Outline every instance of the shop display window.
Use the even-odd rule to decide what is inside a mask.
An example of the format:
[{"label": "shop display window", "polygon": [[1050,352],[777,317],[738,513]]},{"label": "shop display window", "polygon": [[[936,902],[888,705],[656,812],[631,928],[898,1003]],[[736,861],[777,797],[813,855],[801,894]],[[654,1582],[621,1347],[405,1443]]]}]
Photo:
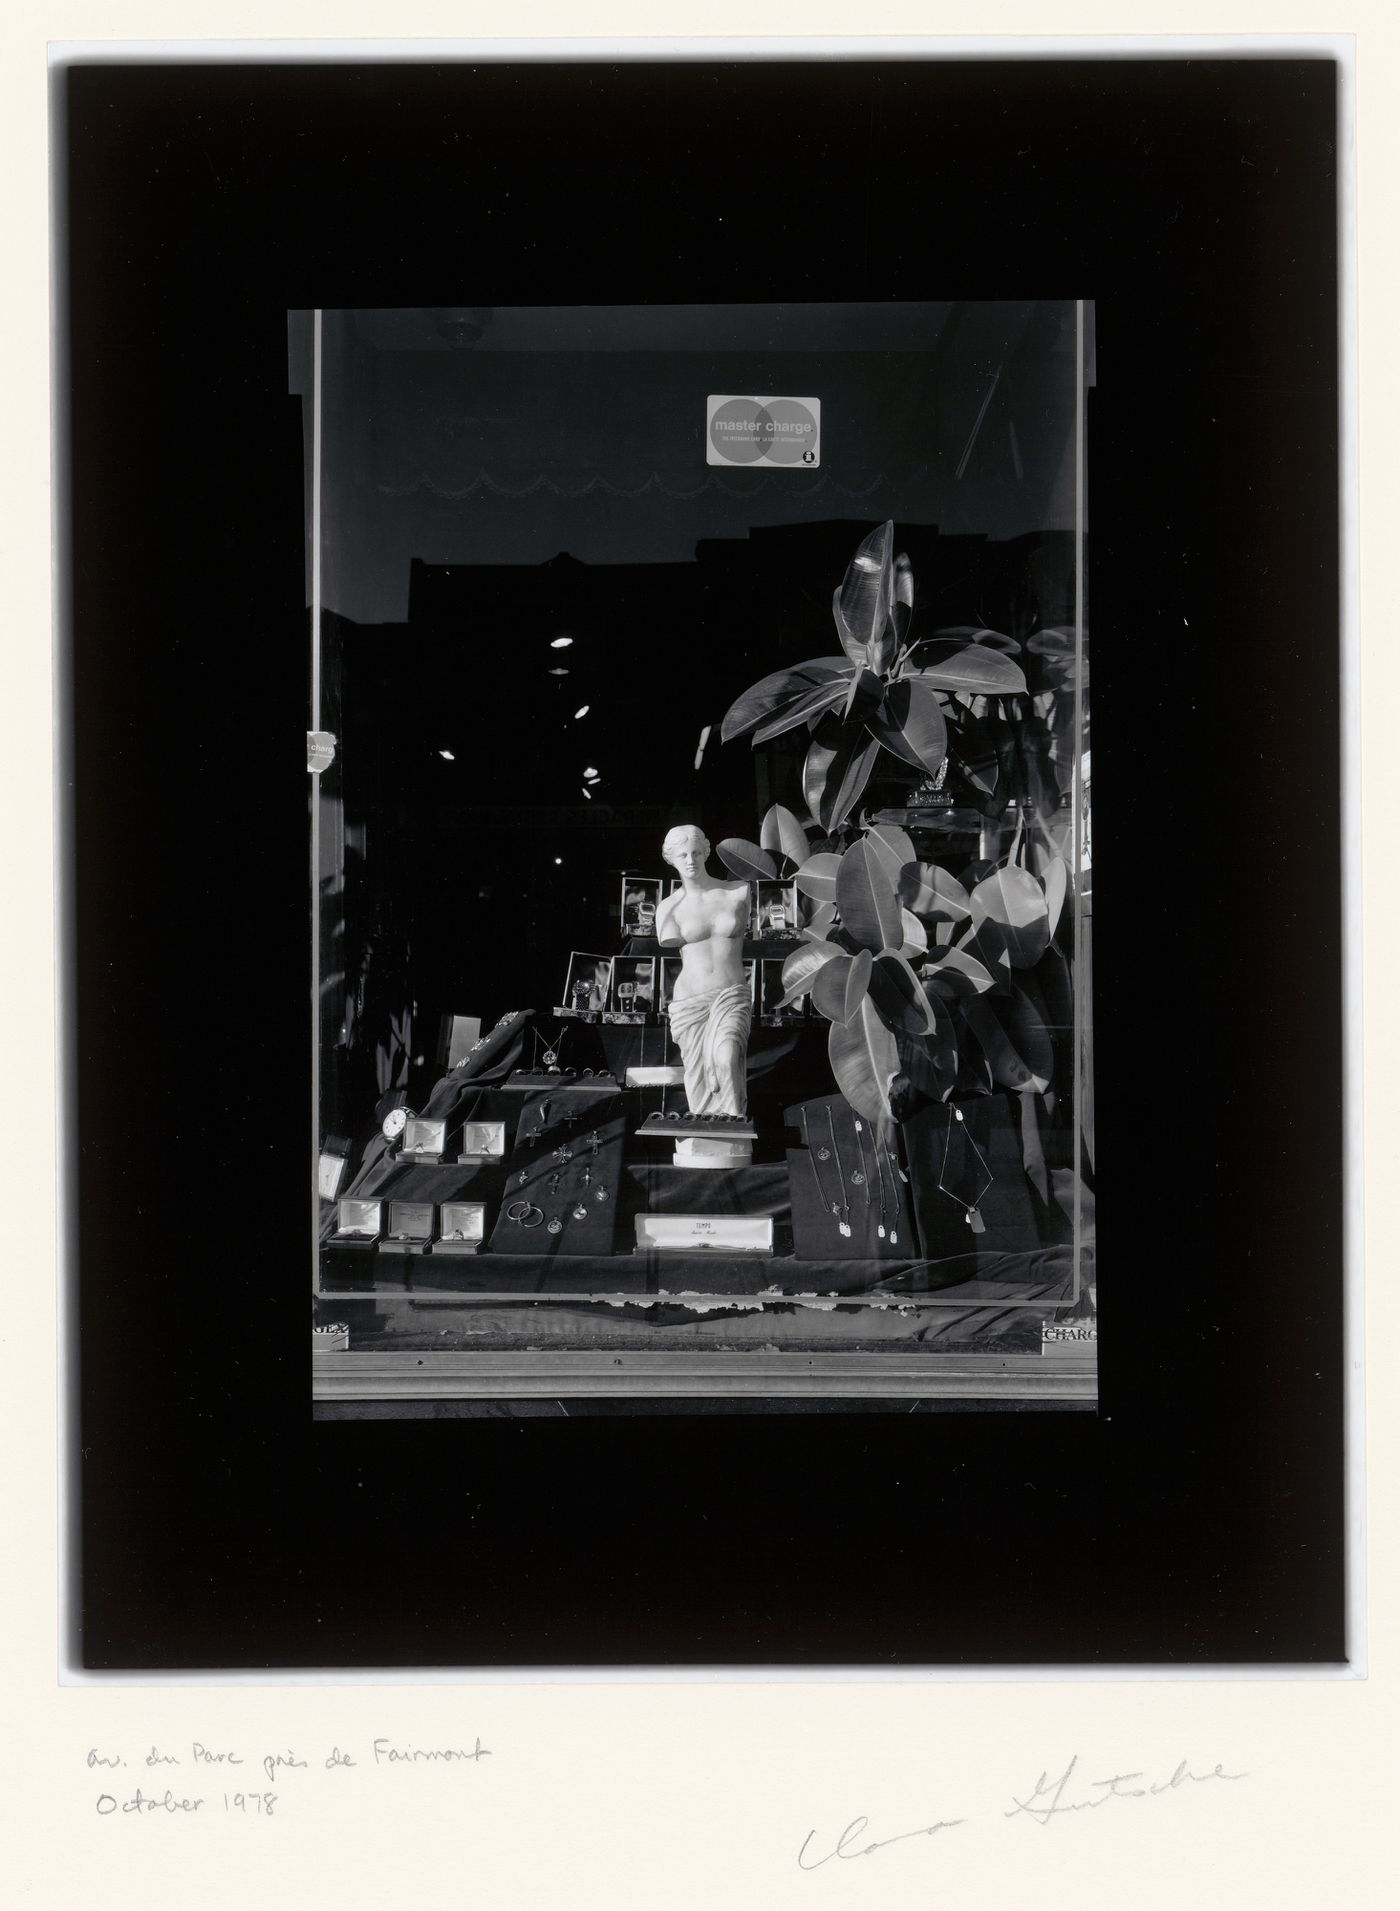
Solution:
[{"label": "shop display window", "polygon": [[314,1366],[322,1398],[549,1395],[910,1398],[1093,1407],[1096,1351],[1086,436],[1094,374],[1092,305],[1075,301],[327,310],[289,315],[289,367],[303,406],[312,699],[308,717],[318,1130],[307,1155],[320,1221],[314,1288],[319,1321],[348,1331]]}]

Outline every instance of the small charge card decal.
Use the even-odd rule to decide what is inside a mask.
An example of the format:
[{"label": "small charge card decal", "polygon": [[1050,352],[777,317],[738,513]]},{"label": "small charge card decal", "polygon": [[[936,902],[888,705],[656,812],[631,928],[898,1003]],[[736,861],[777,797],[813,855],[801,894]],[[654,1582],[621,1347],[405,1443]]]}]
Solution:
[{"label": "small charge card decal", "polygon": [[708,465],[773,466],[814,469],[820,465],[820,400],[814,397],[711,395],[707,398],[706,460]]}]

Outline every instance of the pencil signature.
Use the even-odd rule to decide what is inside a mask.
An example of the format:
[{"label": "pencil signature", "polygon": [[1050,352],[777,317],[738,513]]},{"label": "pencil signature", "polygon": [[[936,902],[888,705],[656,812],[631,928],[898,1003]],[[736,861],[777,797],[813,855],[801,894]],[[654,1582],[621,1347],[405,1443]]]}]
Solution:
[{"label": "pencil signature", "polygon": [[[1246,1772],[1227,1771],[1219,1761],[1210,1770],[1196,1770],[1183,1758],[1168,1778],[1150,1779],[1144,1771],[1115,1771],[1104,1777],[1085,1779],[1079,1773],[1080,1760],[1076,1753],[1055,1777],[1043,1771],[1025,1798],[1012,1794],[1012,1806],[1001,1814],[1004,1819],[1026,1816],[1044,1828],[1057,1816],[1096,1811],[1114,1800],[1127,1801],[1154,1798],[1213,1782],[1235,1783],[1249,1776]],[[812,1855],[818,1831],[809,1829],[796,1856],[799,1868],[812,1872],[835,1860],[859,1859],[906,1841],[923,1838],[973,1822],[970,1818],[938,1819],[929,1824],[883,1838],[868,1839],[869,1817],[861,1814],[848,1822],[832,1847],[819,1856]]]},{"label": "pencil signature", "polygon": [[1072,1757],[1062,1773],[1052,1779],[1043,1771],[1027,1800],[1013,1796],[1013,1806],[1002,1815],[1008,1819],[1025,1814],[1046,1827],[1054,1816],[1099,1809],[1114,1799],[1142,1799],[1180,1790],[1184,1786],[1220,1781],[1236,1782],[1248,1776],[1245,1772],[1226,1772],[1220,1763],[1204,1773],[1192,1771],[1187,1760],[1182,1760],[1168,1779],[1144,1783],[1145,1774],[1139,1770],[1086,1781],[1094,1796],[1067,1798],[1079,1762],[1077,1754]]},{"label": "pencil signature", "polygon": [[847,1824],[832,1850],[823,1857],[809,1863],[805,1854],[817,1834],[814,1829],[809,1831],[798,1854],[799,1867],[810,1872],[835,1859],[851,1859],[867,1856],[890,1845],[917,1837],[930,1837],[938,1832],[968,1822],[962,1819],[936,1821],[930,1825],[865,1844],[856,1844],[864,1835],[869,1823],[868,1816],[859,1816]]}]

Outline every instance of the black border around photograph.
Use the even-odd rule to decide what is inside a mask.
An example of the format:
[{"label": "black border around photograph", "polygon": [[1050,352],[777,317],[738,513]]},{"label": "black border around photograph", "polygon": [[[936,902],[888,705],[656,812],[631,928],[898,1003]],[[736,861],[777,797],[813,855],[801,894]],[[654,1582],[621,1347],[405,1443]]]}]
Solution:
[{"label": "black border around photograph", "polygon": [[[67,1071],[80,1087],[64,1143],[79,1341],[74,1453],[76,1658],[91,1670],[505,1666],[1267,1666],[1344,1660],[1336,70],[1329,58],[647,63],[426,66],[76,64],[56,77],[54,140],[65,161],[57,365],[65,436],[61,706]],[[312,1422],[307,1409],[311,1001],[306,842],[308,672],[300,415],[287,396],[286,311],[318,305],[451,304],[468,260],[473,295],[521,303],[1004,296],[1065,285],[1095,299],[1099,379],[1088,418],[1095,748],[1097,1226],[1103,1264],[1100,1413],[1036,1417],[949,1410],[737,1414],[688,1400],[632,1423],[523,1399],[487,1417]],[[170,1194],[222,1186],[257,1204],[257,1241],[211,1224],[218,1203]]]}]

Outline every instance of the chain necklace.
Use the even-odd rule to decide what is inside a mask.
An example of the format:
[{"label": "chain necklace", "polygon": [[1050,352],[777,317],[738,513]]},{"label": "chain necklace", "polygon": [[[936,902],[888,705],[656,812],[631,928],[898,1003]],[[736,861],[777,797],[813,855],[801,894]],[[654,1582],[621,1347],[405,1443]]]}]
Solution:
[{"label": "chain necklace", "polygon": [[[951,1116],[945,1134],[945,1148],[938,1181],[938,1189],[965,1209],[965,1221],[975,1233],[985,1232],[985,1224],[979,1212],[980,1203],[993,1184],[994,1176],[967,1128],[962,1111],[956,1107],[951,1110]],[[970,1205],[946,1184],[944,1179],[948,1164],[954,1122],[958,1123],[961,1134],[987,1177]]]},{"label": "chain necklace", "polygon": [[875,1142],[875,1156],[880,1188],[881,1219],[878,1231],[880,1238],[885,1238],[885,1171],[889,1170],[891,1214],[888,1237],[892,1245],[898,1245],[899,1196],[894,1164],[886,1160],[883,1146],[877,1134]]},{"label": "chain necklace", "polygon": [[849,1205],[845,1190],[845,1169],[841,1158],[835,1130],[831,1104],[828,1102],[826,1109],[828,1128],[832,1149],[836,1163],[838,1182],[841,1188],[841,1232],[848,1237],[851,1233],[849,1222]]},{"label": "chain necklace", "polygon": [[820,1206],[828,1208],[842,1236],[850,1237],[851,1231],[848,1220],[843,1217],[844,1195],[841,1203],[829,1199],[821,1183],[821,1179],[816,1160],[829,1158],[831,1152],[825,1149],[813,1150],[805,1107],[803,1113],[803,1126],[808,1152],[807,1156],[816,1188]]},{"label": "chain necklace", "polygon": [[851,1184],[865,1187],[865,1202],[868,1207],[870,1200],[866,1169],[866,1159],[863,1122],[858,1118],[853,1121],[861,1160],[861,1167],[851,1174]]}]

